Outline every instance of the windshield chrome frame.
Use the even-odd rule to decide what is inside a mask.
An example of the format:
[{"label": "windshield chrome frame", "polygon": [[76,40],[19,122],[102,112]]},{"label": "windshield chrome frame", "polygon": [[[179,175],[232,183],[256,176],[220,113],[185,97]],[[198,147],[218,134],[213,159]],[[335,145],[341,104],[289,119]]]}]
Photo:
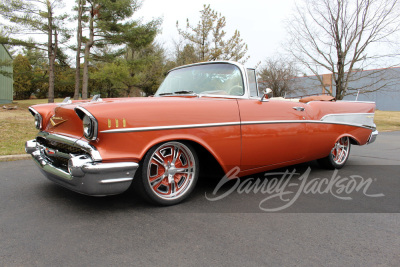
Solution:
[{"label": "windshield chrome frame", "polygon": [[[231,95],[227,95],[205,94],[197,94],[197,97],[209,97],[237,99],[248,99],[250,98],[248,81],[247,70],[242,64],[236,62],[230,61],[211,61],[209,62],[203,62],[186,65],[180,66],[170,70],[167,75],[171,72],[177,70],[189,67],[201,65],[218,64],[230,64],[236,66],[239,70],[241,74],[243,81],[244,90],[244,94],[240,96]],[[190,95],[191,96],[195,94],[173,94],[171,95],[160,96],[158,95],[154,97],[177,96],[186,96]]]}]

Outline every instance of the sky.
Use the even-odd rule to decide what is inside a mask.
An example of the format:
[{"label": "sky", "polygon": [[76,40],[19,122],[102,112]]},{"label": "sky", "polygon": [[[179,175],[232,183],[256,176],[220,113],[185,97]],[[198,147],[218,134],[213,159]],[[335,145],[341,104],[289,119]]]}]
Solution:
[{"label": "sky", "polygon": [[178,20],[181,28],[185,28],[187,17],[192,25],[196,25],[200,19],[200,12],[203,8],[204,4],[209,5],[214,10],[222,14],[226,19],[226,28],[227,36],[231,37],[236,29],[240,32],[242,38],[248,46],[248,54],[250,57],[246,64],[247,67],[254,67],[259,61],[263,62],[268,57],[272,57],[281,51],[280,48],[285,38],[285,33],[284,20],[289,17],[293,10],[294,6],[294,0],[224,0],[202,1],[178,0],[170,0],[166,1],[158,0],[144,0],[141,9],[136,13],[135,18],[143,17],[143,23],[157,17],[163,18],[162,33],[157,37],[157,41],[172,50],[174,40],[178,41],[179,37],[176,26]]}]

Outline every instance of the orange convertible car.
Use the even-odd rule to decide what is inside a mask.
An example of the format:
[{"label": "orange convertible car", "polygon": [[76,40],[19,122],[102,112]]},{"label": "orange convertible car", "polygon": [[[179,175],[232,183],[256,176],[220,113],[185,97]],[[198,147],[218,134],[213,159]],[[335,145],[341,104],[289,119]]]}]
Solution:
[{"label": "orange convertible car", "polygon": [[328,168],[342,168],[349,156],[351,144],[364,145],[374,141],[378,133],[373,122],[375,107],[374,102],[359,102],[337,101],[328,97],[289,99],[269,97],[267,92],[259,96],[254,69],[246,69],[236,62],[206,62],[179,67],[170,71],[154,97],[102,99],[96,96],[90,101],[71,101],[66,99],[63,103],[36,105],[29,108],[39,132],[35,140],[26,141],[26,152],[32,155],[34,161],[47,178],[67,188],[83,194],[98,196],[122,193],[131,186],[135,187],[150,201],[164,205],[176,204],[184,199],[191,193],[198,179],[200,170],[209,168],[207,161],[203,160],[203,155],[210,156],[226,174],[237,165],[240,169],[240,177],[276,168],[317,159]]}]

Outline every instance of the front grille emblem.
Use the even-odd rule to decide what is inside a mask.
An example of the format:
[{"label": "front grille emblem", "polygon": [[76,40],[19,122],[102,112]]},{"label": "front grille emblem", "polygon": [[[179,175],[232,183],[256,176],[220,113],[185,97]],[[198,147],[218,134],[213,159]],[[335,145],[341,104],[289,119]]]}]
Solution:
[{"label": "front grille emblem", "polygon": [[46,148],[45,149],[45,154],[49,156],[51,156],[55,155],[57,151],[52,149]]},{"label": "front grille emblem", "polygon": [[65,120],[61,117],[56,117],[54,116],[50,118],[50,121],[53,127],[57,126],[67,121],[68,120]]}]

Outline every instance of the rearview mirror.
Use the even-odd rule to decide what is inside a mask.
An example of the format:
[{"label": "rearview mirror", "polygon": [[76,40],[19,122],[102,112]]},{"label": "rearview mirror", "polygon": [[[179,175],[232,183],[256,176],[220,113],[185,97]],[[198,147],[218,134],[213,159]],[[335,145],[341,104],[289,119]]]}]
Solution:
[{"label": "rearview mirror", "polygon": [[265,100],[263,99],[268,99],[272,97],[273,96],[273,92],[270,88],[266,88],[264,91],[262,96],[260,100],[262,102]]}]

